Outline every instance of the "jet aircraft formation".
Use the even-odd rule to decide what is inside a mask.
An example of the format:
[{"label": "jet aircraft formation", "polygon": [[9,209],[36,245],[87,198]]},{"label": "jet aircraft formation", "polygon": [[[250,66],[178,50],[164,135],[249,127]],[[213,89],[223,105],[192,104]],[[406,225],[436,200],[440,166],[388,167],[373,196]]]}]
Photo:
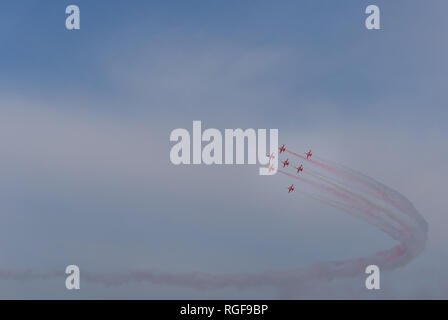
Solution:
[{"label": "jet aircraft formation", "polygon": [[[310,149],[309,151],[304,153],[306,157],[301,156],[302,158],[309,161],[312,155],[312,150]],[[289,159],[290,158],[286,158],[286,160],[281,160],[282,166],[284,168],[290,166]],[[294,166],[295,169],[297,169],[297,174],[300,174],[304,169],[302,164],[298,164],[297,168]],[[283,153],[283,152],[287,151],[285,144],[284,144],[278,148],[279,150],[279,154]],[[288,193],[290,193],[294,191],[294,185],[292,184],[286,189],[288,189]],[[271,160],[275,158],[275,157],[274,153],[270,153],[272,154],[268,155],[269,159]],[[269,167],[269,171],[273,171],[275,169],[274,168],[271,164]]]}]

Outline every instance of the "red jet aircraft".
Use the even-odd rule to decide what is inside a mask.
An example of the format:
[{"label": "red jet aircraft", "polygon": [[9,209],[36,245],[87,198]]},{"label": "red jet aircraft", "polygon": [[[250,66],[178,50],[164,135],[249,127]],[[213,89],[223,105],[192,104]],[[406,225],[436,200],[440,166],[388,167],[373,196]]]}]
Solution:
[{"label": "red jet aircraft", "polygon": [[297,171],[297,173],[301,173],[299,172],[303,171],[303,167],[301,163],[299,167],[296,167]]},{"label": "red jet aircraft", "polygon": [[286,151],[285,144],[284,144],[279,148],[280,152],[281,153],[285,151]]},{"label": "red jet aircraft", "polygon": [[312,155],[312,151],[310,150],[304,154],[306,154],[306,159],[308,160]]},{"label": "red jet aircraft", "polygon": [[286,161],[281,161],[283,165],[283,168],[287,166],[289,166],[289,159],[284,160]]},{"label": "red jet aircraft", "polygon": [[269,171],[270,172],[275,170],[275,169],[271,164],[268,169]]},{"label": "red jet aircraft", "polygon": [[269,156],[268,156],[270,160],[273,160],[275,158],[274,153],[273,151]]},{"label": "red jet aircraft", "polygon": [[294,186],[292,183],[292,185],[288,187],[288,193],[292,192],[293,190],[294,192]]}]

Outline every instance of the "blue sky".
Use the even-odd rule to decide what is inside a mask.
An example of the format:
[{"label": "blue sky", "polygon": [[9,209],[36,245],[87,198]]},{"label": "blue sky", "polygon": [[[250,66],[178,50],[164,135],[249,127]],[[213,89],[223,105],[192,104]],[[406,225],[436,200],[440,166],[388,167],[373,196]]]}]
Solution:
[{"label": "blue sky", "polygon": [[[281,141],[299,150],[311,147],[323,156],[355,167],[404,193],[427,219],[431,230],[427,254],[401,274],[391,276],[390,288],[383,297],[411,297],[416,287],[399,288],[400,277],[414,278],[418,272],[446,263],[443,195],[446,149],[447,22],[443,15],[447,8],[445,1],[374,1],[381,9],[381,31],[366,31],[364,9],[372,1],[225,1],[19,1],[2,3],[0,13],[0,145],[4,153],[0,165],[4,225],[0,229],[2,267],[44,268],[62,267],[74,260],[92,270],[122,271],[131,268],[157,268],[174,271],[199,270],[217,272],[282,268],[363,255],[394,243],[376,229],[313,202],[286,198],[281,192],[265,194],[255,168],[173,167],[169,162],[169,133],[175,128],[191,126],[193,120],[202,120],[206,127],[227,128],[248,127],[279,128]],[[179,288],[145,285],[130,285],[112,289],[92,285],[77,296],[83,297],[202,298],[204,293]],[[4,280],[0,296],[35,297],[72,297],[56,281],[24,283]],[[72,32],[65,30],[65,6],[76,2],[81,11],[81,30]],[[276,295],[268,289],[260,291],[227,291],[210,293],[212,297],[271,297]],[[351,296],[330,287],[331,297]],[[285,181],[277,177],[272,187],[283,188]],[[432,289],[435,279],[418,286]],[[299,202],[301,207],[297,215],[292,215]],[[426,168],[423,178],[416,168]],[[309,295],[321,297],[321,291]]]},{"label": "blue sky", "polygon": [[[439,78],[447,71],[443,53],[447,48],[440,29],[446,24],[441,13],[443,2],[433,0],[430,5],[413,2],[377,3],[384,9],[382,19],[383,31],[370,32],[363,28],[365,1],[349,1],[342,3],[327,1],[282,1],[281,5],[264,1],[250,2],[173,2],[169,5],[144,1],[134,1],[132,5],[119,1],[110,3],[85,1],[78,2],[83,11],[81,32],[66,32],[60,12],[71,2],[61,1],[20,1],[3,4],[2,33],[2,78],[7,77],[6,85],[48,96],[55,90],[63,93],[84,94],[121,99],[134,97],[108,78],[105,63],[134,65],[136,59],[148,54],[157,56],[174,51],[172,56],[205,55],[235,48],[234,55],[240,55],[245,50],[264,50],[275,53],[283,52],[287,61],[278,61],[275,70],[269,69],[257,76],[257,86],[268,87],[284,101],[278,101],[284,111],[297,116],[298,108],[317,101],[334,104],[333,112],[358,119],[369,116],[373,121],[387,121],[396,126],[406,120],[416,125],[434,120],[426,115],[432,111],[446,115],[437,88],[429,92],[428,87],[440,84]],[[383,102],[400,94],[407,103],[396,103],[392,108]],[[423,110],[416,106],[425,102],[432,98],[432,103]],[[250,105],[244,106],[250,112],[259,106]],[[272,111],[263,109],[271,118],[275,116]],[[169,106],[176,111],[185,106]],[[241,106],[226,106],[241,109]]]}]

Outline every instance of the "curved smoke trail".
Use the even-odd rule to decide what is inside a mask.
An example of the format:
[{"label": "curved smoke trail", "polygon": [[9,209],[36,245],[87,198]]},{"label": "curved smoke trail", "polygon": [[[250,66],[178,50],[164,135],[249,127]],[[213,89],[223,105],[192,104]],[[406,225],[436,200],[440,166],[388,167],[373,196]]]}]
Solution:
[{"label": "curved smoke trail", "polygon": [[[308,160],[299,154],[286,149],[288,153],[302,159],[306,166],[301,174],[279,170],[280,173],[301,183],[308,190],[300,193],[327,205],[332,206],[363,220],[379,229],[398,242],[393,248],[379,252],[367,257],[343,261],[325,262],[305,268],[298,268],[287,270],[252,273],[213,274],[204,272],[176,273],[169,273],[161,271],[136,271],[112,275],[94,274],[83,271],[82,280],[109,286],[136,282],[146,282],[157,284],[179,286],[200,289],[218,289],[228,287],[244,288],[262,286],[269,286],[277,288],[282,292],[287,292],[296,288],[305,288],[320,281],[328,281],[340,277],[354,277],[363,275],[367,265],[374,264],[379,266],[383,270],[390,270],[405,265],[414,258],[424,249],[427,238],[428,227],[426,222],[410,202],[403,195],[379,182],[363,174],[325,160]],[[63,277],[66,275],[58,271],[44,272],[40,273],[24,271],[20,272],[13,270],[0,270],[0,278],[16,279],[23,280],[41,278]]]}]

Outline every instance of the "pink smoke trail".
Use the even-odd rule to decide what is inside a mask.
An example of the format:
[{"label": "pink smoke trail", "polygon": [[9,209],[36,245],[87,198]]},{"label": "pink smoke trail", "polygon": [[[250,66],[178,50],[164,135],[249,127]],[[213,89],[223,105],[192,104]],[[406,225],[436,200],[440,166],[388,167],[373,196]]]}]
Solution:
[{"label": "pink smoke trail", "polygon": [[358,175],[348,175],[346,170],[312,159],[308,159],[298,153],[292,151],[286,148],[286,152],[310,163],[338,176],[343,176],[350,180],[361,184],[365,187],[376,193],[380,197],[385,200],[390,202],[390,203],[400,209],[400,203],[396,202],[380,189],[376,187],[372,183],[367,183],[362,179],[360,179]]},{"label": "pink smoke trail", "polygon": [[[337,189],[333,187],[288,173],[282,170],[278,170],[278,172],[313,186],[336,197],[345,202],[346,206],[362,212],[369,217],[364,217],[364,220],[368,220],[371,224],[375,224],[378,228],[381,224],[381,230],[389,229],[396,239],[396,234],[400,234],[400,230],[408,230],[399,224],[404,224],[404,222],[396,220],[385,208],[379,208],[384,212],[378,211],[378,208],[367,200],[347,190],[345,190],[339,186],[335,186],[339,188]],[[388,220],[386,216],[381,216],[382,213],[386,213],[390,217],[392,221]]]},{"label": "pink smoke trail", "polygon": [[[269,286],[276,288],[281,292],[287,292],[299,288],[306,288],[319,282],[330,281],[339,277],[352,277],[363,276],[366,266],[372,264],[378,265],[383,270],[391,270],[405,265],[417,256],[424,249],[427,238],[427,224],[423,218],[409,201],[399,193],[369,177],[345,168],[337,167],[313,160],[308,162],[334,176],[332,179],[340,179],[341,184],[350,181],[362,182],[368,192],[360,196],[357,189],[352,190],[348,187],[337,186],[329,180],[322,180],[316,181],[291,174],[283,170],[279,171],[289,178],[293,177],[305,185],[314,187],[338,200],[319,200],[340,208],[345,212],[357,212],[355,216],[378,228],[398,242],[393,248],[365,257],[342,261],[323,262],[309,267],[256,273],[241,273],[215,274],[202,272],[172,273],[154,270],[132,271],[107,275],[82,271],[82,280],[90,282],[110,286],[136,282],[143,282],[192,288],[202,290],[220,289],[229,287],[242,288]],[[0,278],[21,280],[42,279],[65,277],[64,271],[32,272],[0,269]],[[382,203],[377,203],[367,198],[380,192],[385,195],[383,200],[391,207],[386,209]],[[292,154],[304,159],[305,157],[287,150]]]}]

